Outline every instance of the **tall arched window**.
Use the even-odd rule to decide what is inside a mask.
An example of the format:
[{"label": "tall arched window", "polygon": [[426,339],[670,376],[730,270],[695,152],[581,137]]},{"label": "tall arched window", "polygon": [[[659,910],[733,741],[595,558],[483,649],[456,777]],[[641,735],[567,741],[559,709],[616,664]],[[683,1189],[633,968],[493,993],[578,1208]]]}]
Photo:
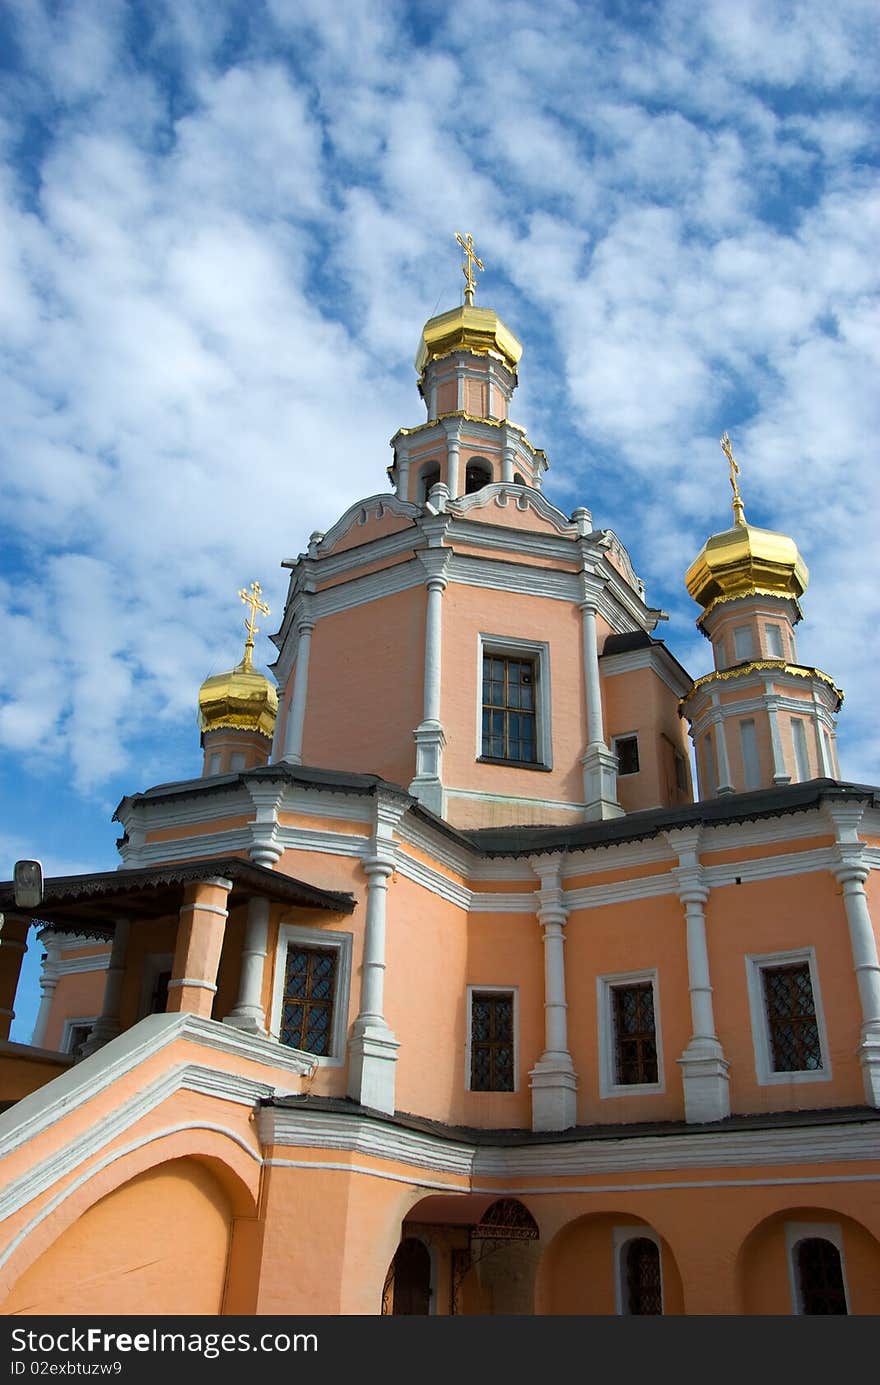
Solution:
[{"label": "tall arched window", "polygon": [[514,475],[514,484],[525,486],[527,483],[524,477],[517,471]]},{"label": "tall arched window", "polygon": [[436,462],[429,462],[422,470],[419,477],[419,500],[423,503],[428,500],[431,488],[441,480],[440,464]]},{"label": "tall arched window", "polygon": [[486,460],[479,458],[473,458],[466,464],[465,485],[465,494],[473,494],[492,482],[492,471],[491,466]]},{"label": "tall arched window", "polygon": [[636,1237],[626,1242],[622,1248],[622,1283],[624,1312],[631,1315],[663,1315],[662,1286],[659,1248],[656,1242],[646,1237]]},{"label": "tall arched window", "polygon": [[800,1311],[807,1315],[847,1315],[847,1307],[840,1252],[830,1239],[811,1237],[800,1240],[795,1247],[795,1263]]}]

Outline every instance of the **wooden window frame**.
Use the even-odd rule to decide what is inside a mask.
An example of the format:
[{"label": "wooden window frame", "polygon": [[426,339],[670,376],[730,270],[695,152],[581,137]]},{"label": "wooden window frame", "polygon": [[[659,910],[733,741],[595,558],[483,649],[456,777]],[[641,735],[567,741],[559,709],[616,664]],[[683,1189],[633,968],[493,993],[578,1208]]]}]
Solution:
[{"label": "wooden window frame", "polygon": [[[469,985],[467,989],[467,1032],[465,1062],[466,1091],[482,1094],[509,1095],[515,1094],[519,1089],[518,1039],[519,1031],[518,1000],[518,989],[510,986],[478,985]],[[500,998],[509,997],[512,1003],[512,1033],[511,1037],[513,1086],[509,1088],[477,1087],[473,1086],[473,1005],[475,997],[490,996],[491,994]]]},{"label": "wooden window frame", "polygon": [[[542,772],[552,770],[551,700],[549,643],[513,637],[495,636],[480,632],[477,641],[476,697],[476,762]],[[485,659],[494,658],[532,662],[534,670],[535,760],[519,760],[486,755],[483,751],[483,682]]]},{"label": "wooden window frame", "polygon": [[328,1055],[309,1054],[321,1066],[342,1066],[346,1058],[346,1043],[351,977],[352,935],[283,923],[280,927],[276,955],[270,1025],[270,1038],[279,1043],[283,1011],[288,949],[291,946],[319,951],[333,951],[337,953]]},{"label": "wooden window frame", "polygon": [[[665,1083],[658,975],[656,968],[637,972],[599,976],[597,982],[600,1098],[605,1099],[624,1096],[657,1095],[665,1092]],[[657,1082],[635,1083],[621,1083],[618,1076],[616,1030],[613,990],[651,984],[652,993],[657,1070]]]}]

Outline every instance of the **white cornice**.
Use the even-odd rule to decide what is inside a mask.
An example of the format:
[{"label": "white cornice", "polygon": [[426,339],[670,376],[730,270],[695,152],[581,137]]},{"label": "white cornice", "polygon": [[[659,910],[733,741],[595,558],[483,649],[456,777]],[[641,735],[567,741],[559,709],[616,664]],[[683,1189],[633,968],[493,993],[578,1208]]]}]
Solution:
[{"label": "white cornice", "polygon": [[[58,979],[66,975],[102,971],[107,970],[109,963],[109,943],[106,950],[100,953],[77,958],[59,958],[52,968],[54,974]],[[92,946],[98,946],[93,939]]]},{"label": "white cornice", "polygon": [[420,507],[400,499],[392,492],[385,492],[368,497],[353,504],[333,526],[323,536],[317,546],[318,553],[324,547],[329,557],[332,546],[348,533],[357,524],[365,526],[371,514],[375,514],[378,519],[384,518],[385,514],[391,514],[414,522],[421,513]]},{"label": "white cornice", "polygon": [[[470,1178],[506,1179],[564,1177],[770,1165],[817,1162],[879,1161],[877,1123],[839,1127],[822,1126],[690,1133],[658,1136],[627,1136],[516,1147],[475,1146],[464,1140],[442,1140],[430,1134],[331,1113],[309,1113],[290,1108],[263,1107],[257,1122],[264,1147],[317,1149],[363,1155]],[[553,1188],[545,1186],[541,1191],[571,1193],[570,1185]],[[283,1159],[271,1158],[271,1164],[285,1164]],[[504,1190],[487,1188],[500,1197]]]},{"label": "white cornice", "polygon": [[625,674],[649,667],[679,698],[684,696],[692,685],[692,680],[678,665],[669,651],[659,645],[653,645],[649,647],[617,654],[603,654],[600,658],[600,672],[603,678]]}]

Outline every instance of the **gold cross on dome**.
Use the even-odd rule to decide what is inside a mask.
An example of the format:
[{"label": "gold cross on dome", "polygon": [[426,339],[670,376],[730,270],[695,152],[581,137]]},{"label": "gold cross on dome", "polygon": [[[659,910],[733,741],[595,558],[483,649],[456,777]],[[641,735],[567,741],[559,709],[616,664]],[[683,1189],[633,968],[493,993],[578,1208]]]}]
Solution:
[{"label": "gold cross on dome", "polygon": [[259,632],[255,622],[257,612],[267,616],[270,612],[269,606],[261,600],[262,593],[261,584],[257,581],[250,583],[250,590],[241,589],[239,593],[240,598],[250,609],[249,614],[245,621],[247,636],[244,662],[249,666],[251,661],[251,652],[254,646],[254,635]]},{"label": "gold cross on dome", "polygon": [[465,252],[466,259],[462,266],[462,271],[466,280],[465,301],[468,306],[473,305],[476,282],[474,275],[474,264],[482,272],[484,268],[483,262],[479,259],[474,250],[472,233],[468,233],[465,239],[460,233],[456,233],[456,239]]},{"label": "gold cross on dome", "polygon": [[731,441],[726,431],[720,440],[720,444],[728,460],[730,469],[730,481],[733,491],[733,506],[735,523],[739,525],[745,525],[744,507],[736,477],[740,474],[741,469],[734,456]]}]

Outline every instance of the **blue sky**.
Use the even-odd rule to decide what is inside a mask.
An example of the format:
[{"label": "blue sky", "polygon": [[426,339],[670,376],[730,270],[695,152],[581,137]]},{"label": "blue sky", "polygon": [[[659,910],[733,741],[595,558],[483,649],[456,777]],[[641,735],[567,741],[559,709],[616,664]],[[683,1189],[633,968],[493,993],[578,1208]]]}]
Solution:
[{"label": "blue sky", "polygon": [[[50,874],[116,866],[113,809],[124,793],[200,772],[196,695],[201,681],[241,656],[239,588],[258,577],[271,606],[256,651],[268,663],[286,589],[281,566],[359,497],[385,489],[392,434],[423,419],[412,363],[423,321],[462,299],[456,230],[471,231],[486,266],[476,300],[497,308],[525,345],[513,415],[552,462],[545,493],[565,511],[586,503],[597,525],[615,529],[669,621],[658,630],[695,677],[710,666],[682,575],[707,534],[729,523],[729,482],[718,436],[732,434],[749,520],[794,534],[811,570],[799,656],[829,672],[848,693],[839,726],[843,775],[880,782],[876,719],[878,354],[878,28],[875,0],[671,0],[667,3],[572,3],[567,0],[335,0],[7,1],[0,14],[0,541],[0,877],[22,856],[40,856]],[[33,1013],[28,999],[14,1032],[25,1038]]]}]

